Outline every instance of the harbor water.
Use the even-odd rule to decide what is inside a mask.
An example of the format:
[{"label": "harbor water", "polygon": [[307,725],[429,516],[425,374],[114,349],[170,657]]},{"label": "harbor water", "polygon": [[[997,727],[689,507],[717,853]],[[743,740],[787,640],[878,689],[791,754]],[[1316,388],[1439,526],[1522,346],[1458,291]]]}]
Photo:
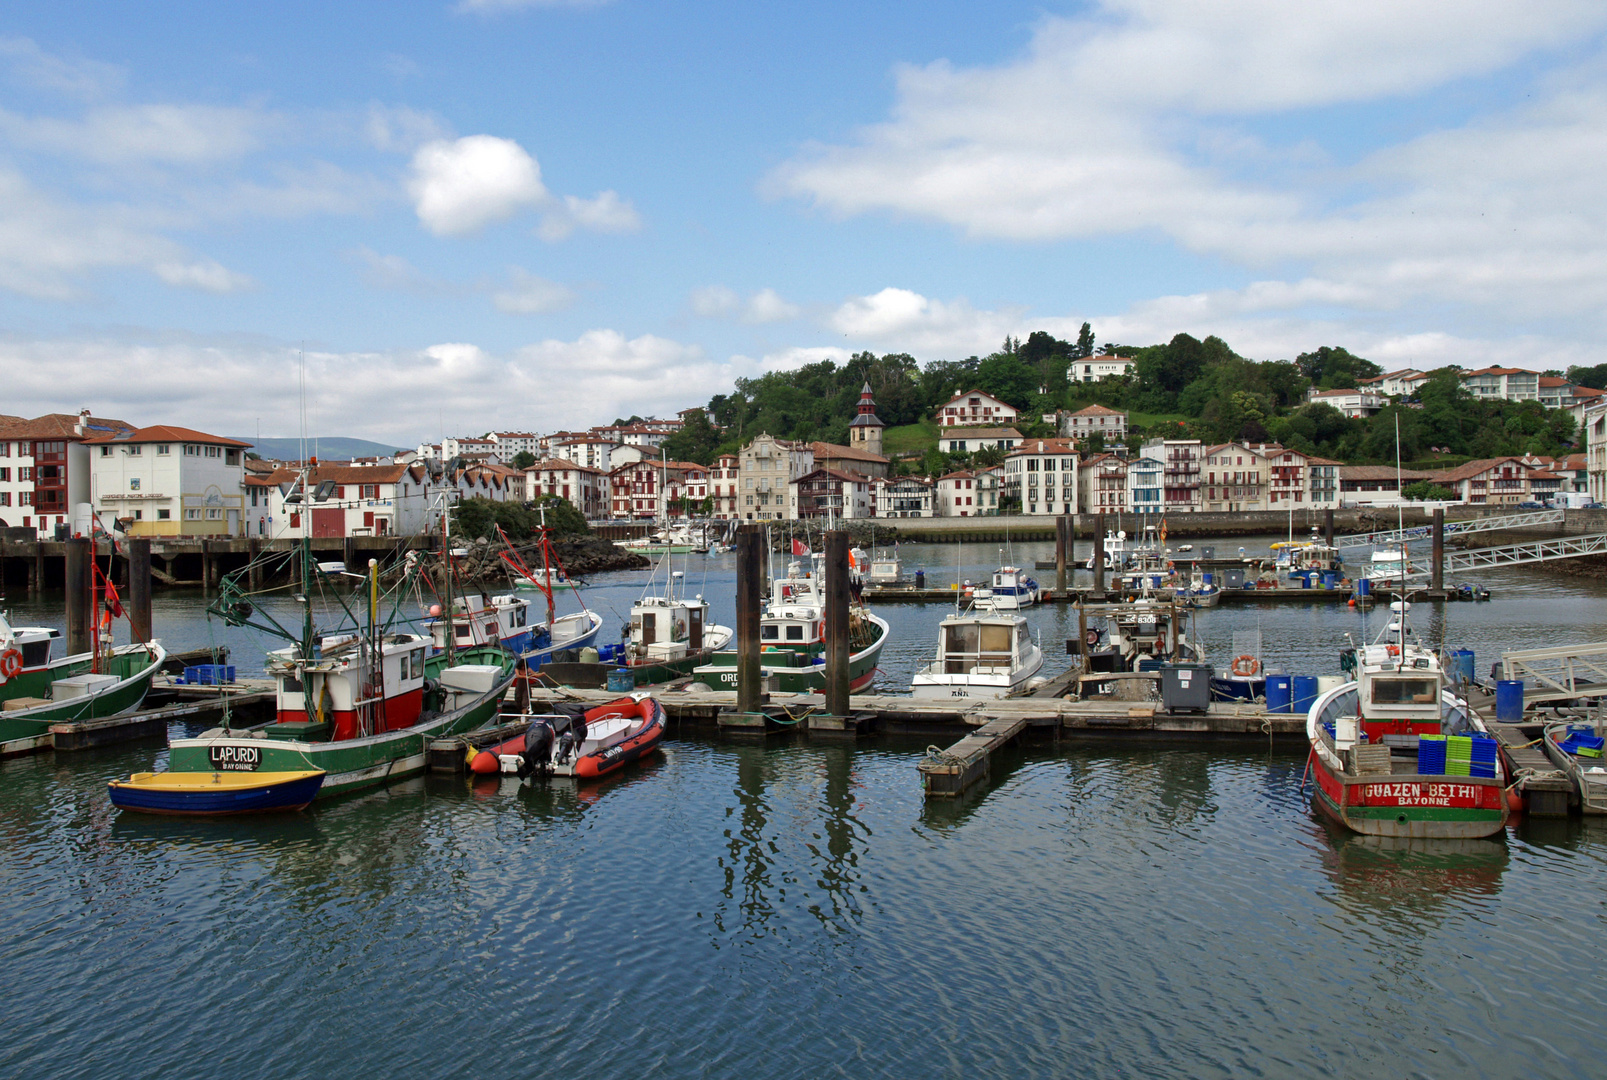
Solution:
[{"label": "harbor water", "polygon": [[[282,817],[192,822],[119,814],[106,802],[105,781],[164,763],[161,743],[0,762],[0,961],[6,974],[0,1076],[355,1077],[1282,1076],[1600,1076],[1598,1001],[1607,996],[1607,828],[1576,821],[1526,821],[1494,841],[1386,843],[1332,832],[1309,811],[1300,754],[1252,744],[1139,746],[1115,741],[1031,745],[1002,754],[991,782],[957,803],[926,803],[914,768],[929,740],[870,739],[852,748],[781,736],[763,744],[672,737],[659,759],[603,785],[426,776]],[[1484,574],[1493,602],[1419,606],[1414,620],[1425,638],[1473,650],[1484,673],[1502,649],[1607,639],[1607,586],[1534,568]],[[1268,660],[1298,675],[1333,675],[1344,633],[1361,633],[1362,615],[1340,604],[1273,604],[1201,611],[1196,631],[1222,666],[1235,630],[1261,629]],[[229,644],[242,674],[260,670],[261,639],[201,618],[199,594],[159,595],[154,624],[171,648]],[[893,631],[880,683],[898,689],[931,654],[943,605],[885,605]],[[601,575],[584,595],[613,637],[648,574]],[[692,556],[686,579],[730,623],[733,560]],[[1069,607],[1030,611],[1054,673],[1077,623]],[[954,580],[956,546],[903,548],[934,585]],[[977,580],[999,562],[995,544],[959,547],[959,576]],[[59,622],[59,597],[9,604],[18,622]],[[1051,545],[1016,544],[1015,562],[1050,557]]]}]

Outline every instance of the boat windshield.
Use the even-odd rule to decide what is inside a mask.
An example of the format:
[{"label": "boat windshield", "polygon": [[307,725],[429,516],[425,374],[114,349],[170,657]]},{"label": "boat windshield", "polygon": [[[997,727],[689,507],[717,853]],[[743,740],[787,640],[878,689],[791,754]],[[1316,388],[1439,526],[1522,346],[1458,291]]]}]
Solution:
[{"label": "boat windshield", "polygon": [[1372,682],[1372,705],[1412,705],[1433,704],[1436,699],[1437,680],[1418,678],[1375,678]]}]

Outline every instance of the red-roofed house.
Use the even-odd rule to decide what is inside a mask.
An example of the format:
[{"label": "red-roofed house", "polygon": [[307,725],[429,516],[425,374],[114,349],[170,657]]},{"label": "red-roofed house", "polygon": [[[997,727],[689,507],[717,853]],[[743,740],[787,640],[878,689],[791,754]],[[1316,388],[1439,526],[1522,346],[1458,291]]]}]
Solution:
[{"label": "red-roofed house", "polygon": [[610,492],[608,475],[605,471],[558,458],[546,458],[526,469],[527,491],[531,498],[546,496],[559,497],[571,502],[588,521],[608,517]]},{"label": "red-roofed house", "polygon": [[872,479],[861,474],[837,468],[818,467],[790,482],[792,488],[790,505],[796,506],[796,518],[808,520],[841,520],[871,517],[871,495]]},{"label": "red-roofed house", "polygon": [[1072,442],[1065,439],[1028,439],[1008,455],[1003,466],[1002,495],[1017,503],[1020,513],[1031,515],[1052,515],[1076,513],[1078,509],[1077,454]]},{"label": "red-roofed house", "polygon": [[1325,391],[1312,392],[1308,397],[1309,402],[1327,404],[1353,419],[1375,415],[1384,406],[1384,399],[1381,394],[1365,389],[1336,389]]},{"label": "red-roofed house", "polygon": [[130,535],[159,536],[244,536],[246,526],[243,458],[250,444],[178,426],[158,425],[84,440],[90,455],[90,500],[104,527],[111,529],[114,519],[124,522]]},{"label": "red-roofed house", "polygon": [[[300,468],[284,467],[269,475],[251,474],[245,480],[248,534],[277,538],[342,538],[355,536],[416,535],[437,527],[431,504],[435,493],[426,464],[382,462],[371,465],[320,464],[308,470],[306,488],[302,489]],[[324,499],[317,498],[319,490],[328,490]]]},{"label": "red-roofed house", "polygon": [[938,408],[935,415],[940,426],[988,425],[993,426],[1014,424],[1018,416],[1018,409],[991,395],[979,390],[972,390],[955,396]]},{"label": "red-roofed house", "polygon": [[1126,440],[1128,425],[1128,413],[1095,404],[1064,416],[1060,424],[1060,434],[1075,441],[1081,441],[1096,435],[1102,436],[1105,446],[1112,447]]},{"label": "red-roofed house", "polygon": [[91,502],[91,453],[84,444],[91,438],[131,429],[124,421],[93,418],[86,409],[78,415],[50,414],[30,420],[10,418],[0,424],[0,522],[6,526],[35,529],[40,539],[51,538],[58,526],[74,531],[72,517],[75,508]]}]

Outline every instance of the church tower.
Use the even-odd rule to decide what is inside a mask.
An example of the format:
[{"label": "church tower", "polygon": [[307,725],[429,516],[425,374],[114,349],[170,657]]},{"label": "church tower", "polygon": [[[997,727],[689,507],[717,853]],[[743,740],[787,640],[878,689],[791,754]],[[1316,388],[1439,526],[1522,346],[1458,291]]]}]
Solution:
[{"label": "church tower", "polygon": [[862,389],[857,415],[850,424],[850,444],[851,448],[882,456],[882,436],[884,424],[875,414],[875,406],[870,385],[866,381]]}]

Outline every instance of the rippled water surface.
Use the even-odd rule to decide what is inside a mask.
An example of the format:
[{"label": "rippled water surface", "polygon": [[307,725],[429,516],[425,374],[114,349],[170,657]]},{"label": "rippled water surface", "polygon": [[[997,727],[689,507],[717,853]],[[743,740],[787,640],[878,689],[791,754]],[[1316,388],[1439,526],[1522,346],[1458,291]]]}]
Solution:
[{"label": "rippled water surface", "polygon": [[[0,762],[1,1076],[31,1077],[548,1076],[1601,1076],[1600,1002],[1607,997],[1607,829],[1575,822],[1525,822],[1497,841],[1389,847],[1331,832],[1310,815],[1301,787],[1302,757],[1257,746],[1028,745],[999,759],[992,784],[957,804],[925,804],[915,770],[925,742],[870,740],[853,749],[790,737],[759,745],[677,737],[657,761],[602,786],[424,777],[280,818],[190,822],[120,815],[106,803],[104,781],[161,760],[159,744]],[[1489,659],[1502,647],[1607,638],[1600,586],[1510,570],[1490,605],[1451,605],[1422,619]],[[1290,667],[1329,672],[1337,637],[1359,620],[1347,609],[1299,607],[1209,611],[1199,619],[1205,639],[1258,623]],[[883,669],[924,657],[940,607],[887,608],[900,648]],[[206,644],[207,629],[176,596],[156,618],[173,645]],[[646,575],[601,580],[594,603],[614,619]],[[730,566],[716,563],[702,588],[727,608]],[[1046,640],[1063,633],[1063,613],[1034,614]],[[955,549],[930,548],[930,573]]]}]

